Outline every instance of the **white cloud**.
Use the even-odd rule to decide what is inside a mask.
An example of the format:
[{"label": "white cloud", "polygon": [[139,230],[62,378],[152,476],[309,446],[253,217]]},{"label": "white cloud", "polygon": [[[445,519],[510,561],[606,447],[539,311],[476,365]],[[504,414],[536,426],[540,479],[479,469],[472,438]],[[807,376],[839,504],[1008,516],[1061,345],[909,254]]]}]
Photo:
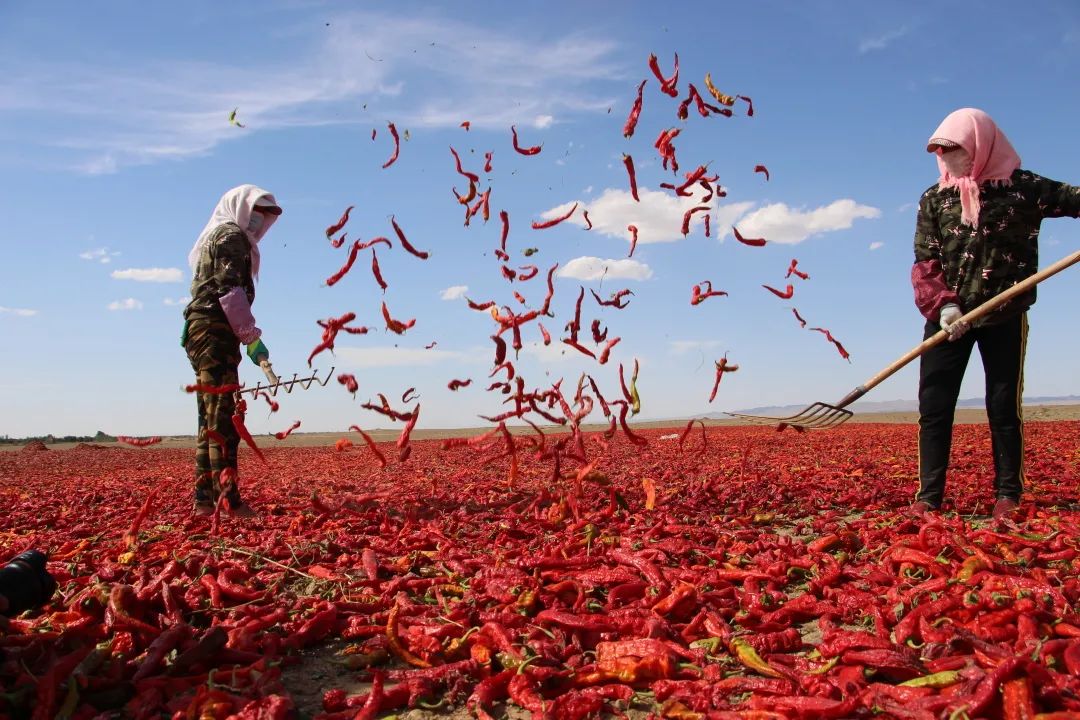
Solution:
[{"label": "white cloud", "polygon": [[460,352],[434,349],[428,350],[421,348],[406,348],[389,346],[362,348],[337,348],[336,353],[337,361],[341,367],[360,368],[421,366],[441,365],[448,362],[466,360],[468,356]]},{"label": "white cloud", "polygon": [[156,282],[160,283],[181,282],[183,278],[182,271],[178,268],[129,268],[131,269],[116,270],[111,273],[111,277],[115,279],[126,280],[131,280],[141,282]]},{"label": "white cloud", "polygon": [[0,314],[11,314],[22,317],[28,317],[36,315],[39,311],[32,309],[11,308],[0,306]]},{"label": "white cloud", "polygon": [[107,248],[99,248],[80,253],[79,258],[90,261],[96,261],[105,264],[110,263],[112,258],[121,254],[117,251],[110,252]]},{"label": "white cloud", "polygon": [[720,341],[714,340],[674,340],[669,342],[669,350],[672,355],[680,355],[685,354],[693,350],[704,350],[720,347]]},{"label": "white cloud", "polygon": [[583,194],[587,195],[592,193],[593,191],[593,187],[594,186],[590,185],[583,190]]},{"label": "white cloud", "polygon": [[739,219],[738,228],[741,234],[747,237],[763,237],[770,242],[785,244],[796,244],[812,236],[826,232],[847,229],[851,227],[855,218],[873,219],[881,216],[881,211],[876,208],[858,204],[852,199],[842,199],[810,211],[791,208],[782,202],[760,208]]},{"label": "white cloud", "polygon": [[[398,128],[455,127],[465,118],[474,126],[507,131],[513,123],[546,127],[557,117],[606,112],[622,89],[614,86],[623,71],[615,60],[615,41],[594,38],[574,29],[556,38],[537,39],[436,13],[418,16],[393,12],[336,11],[329,26],[319,23],[283,36],[284,61],[260,64],[263,75],[274,78],[273,93],[251,80],[250,69],[243,59],[228,62],[208,53],[185,61],[133,63],[123,54],[114,59],[103,53],[85,63],[54,63],[26,60],[6,68],[0,80],[0,112],[50,116],[27,140],[79,172],[94,174],[112,173],[123,167],[209,154],[218,144],[267,130],[344,124],[370,127],[376,117],[393,119]],[[245,130],[229,124],[227,118],[234,107]],[[360,105],[372,105],[373,116],[358,111]],[[596,81],[613,81],[608,91]]]},{"label": "white cloud", "polygon": [[[593,232],[630,241],[631,235],[627,228],[631,224],[638,228],[638,245],[684,240],[681,230],[684,213],[698,204],[705,191],[698,189],[692,197],[680,197],[669,191],[657,191],[639,186],[639,201],[635,201],[628,189],[606,188],[597,199],[588,201],[578,200],[579,208],[566,222],[586,228],[582,210],[588,210]],[[740,216],[754,206],[754,202],[741,202],[715,207],[711,221],[713,233],[718,237],[723,228],[728,227]],[[541,218],[550,219],[566,213],[575,201],[570,201],[542,213]],[[694,215],[691,226],[691,235],[703,233],[703,214]]]},{"label": "white cloud", "polygon": [[186,296],[176,299],[168,298],[164,298],[163,303],[168,306],[176,306],[185,305],[191,300],[191,296]]},{"label": "white cloud", "polygon": [[908,211],[914,208],[916,204],[908,202],[910,203],[905,203],[898,207],[897,210],[898,213],[903,213]]},{"label": "white cloud", "polygon": [[651,269],[645,264],[629,258],[617,259],[602,259],[597,257],[583,256],[571,260],[557,272],[559,277],[570,278],[586,281],[605,279],[645,280],[651,278],[653,274]]},{"label": "white cloud", "polygon": [[468,285],[455,285],[447,288],[441,291],[440,296],[442,300],[450,301],[459,299],[465,296],[468,291]]},{"label": "white cloud", "polygon": [[107,309],[111,311],[121,311],[140,310],[144,307],[142,302],[133,298],[126,298],[126,299],[109,303]]},{"label": "white cloud", "polygon": [[869,250],[872,251],[879,249],[884,246],[884,243],[880,241],[875,241],[870,244]]},{"label": "white cloud", "polygon": [[864,54],[873,51],[883,50],[895,41],[906,35],[909,31],[906,25],[901,27],[887,32],[877,36],[862,39],[859,44],[858,49],[859,54]]}]

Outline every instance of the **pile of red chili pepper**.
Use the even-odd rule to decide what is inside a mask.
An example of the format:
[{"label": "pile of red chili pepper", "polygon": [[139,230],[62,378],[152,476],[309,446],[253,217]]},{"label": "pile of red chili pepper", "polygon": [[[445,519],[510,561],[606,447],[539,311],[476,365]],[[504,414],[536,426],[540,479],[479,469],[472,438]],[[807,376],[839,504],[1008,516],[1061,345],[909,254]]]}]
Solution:
[{"label": "pile of red chili pepper", "polygon": [[[281,678],[307,649],[333,642],[344,646],[340,661],[371,688],[353,696],[327,684],[320,718],[372,717],[440,702],[458,717],[500,715],[511,704],[542,718],[588,718],[608,713],[673,718],[1080,717],[1080,579],[1076,570],[1080,528],[1080,423],[1028,423],[1028,489],[1015,525],[990,522],[989,436],[984,426],[958,426],[946,513],[916,522],[902,512],[914,488],[917,429],[904,425],[848,425],[827,433],[788,434],[760,428],[711,427],[678,438],[657,430],[637,434],[643,443],[582,433],[594,462],[554,477],[537,463],[522,462],[513,488],[507,488],[508,467],[518,458],[485,450],[485,442],[419,441],[410,462],[375,471],[361,449],[266,448],[267,467],[243,455],[240,476],[258,520],[190,515],[190,450],[112,448],[0,453],[1,560],[29,547],[47,548],[60,589],[46,607],[0,623],[0,717],[91,718],[110,712],[133,718],[285,718],[293,709]],[[538,453],[515,434],[523,461]]]}]

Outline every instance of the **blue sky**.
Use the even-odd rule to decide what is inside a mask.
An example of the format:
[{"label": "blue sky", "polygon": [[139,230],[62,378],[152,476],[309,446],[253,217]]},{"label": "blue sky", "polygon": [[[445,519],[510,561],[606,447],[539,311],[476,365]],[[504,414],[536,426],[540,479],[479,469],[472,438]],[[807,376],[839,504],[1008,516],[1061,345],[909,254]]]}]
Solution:
[{"label": "blue sky", "polygon": [[[1030,170],[1065,182],[1080,182],[1075,76],[1080,63],[1080,9],[1072,2],[953,4],[947,26],[939,3],[723,3],[697,9],[652,3],[478,3],[461,12],[450,5],[404,2],[351,4],[295,0],[259,3],[3,3],[0,10],[0,293],[0,434],[177,434],[195,431],[195,400],[180,390],[192,374],[178,341],[190,276],[186,256],[222,191],[248,181],[273,191],[286,212],[262,242],[263,268],[254,310],[278,373],[302,372],[321,331],[314,321],[352,311],[376,332],[340,339],[336,357],[319,356],[315,367],[355,373],[361,387],[355,400],[338,384],[286,397],[273,418],[257,405],[248,418],[253,432],[273,432],[300,418],[303,431],[335,431],[386,424],[358,404],[381,391],[394,400],[410,385],[419,388],[422,427],[475,425],[477,413],[498,413],[501,396],[487,394],[493,322],[447,290],[466,285],[469,298],[512,304],[516,288],[535,306],[544,297],[543,277],[511,286],[499,275],[497,212],[508,210],[513,264],[561,265],[549,328],[558,340],[580,287],[635,292],[626,310],[601,308],[587,295],[583,324],[598,316],[621,341],[604,367],[561,347],[543,348],[532,325],[517,369],[534,388],[590,370],[608,396],[618,396],[617,363],[640,359],[644,419],[780,404],[834,401],[918,342],[922,324],[908,284],[916,201],[937,173],[924,142],[943,117],[957,107],[978,106],[997,119]],[[1074,309],[1080,302],[1076,270],[1047,282],[1032,313],[1026,395],[1079,393]],[[705,238],[698,219],[686,239],[678,231],[683,208],[657,186],[675,178],[662,170],[652,140],[669,126],[683,128],[675,143],[683,171],[707,162],[729,194],[712,207],[713,238]],[[390,215],[432,259],[421,261],[396,248],[378,253],[390,289],[379,292],[366,253],[340,284],[324,287],[346,254],[329,246],[322,231],[352,204],[349,238],[391,235]],[[676,119],[678,100],[662,95],[646,64],[653,52],[667,73],[679,53],[681,98],[709,72],[721,91],[753,97],[756,116]],[[492,221],[465,226],[450,188],[465,191],[447,147],[456,147],[468,169],[481,172],[487,150],[495,153],[480,189],[492,187]],[[1043,265],[1076,249],[1080,227],[1066,218],[1043,223]],[[917,379],[914,364],[872,392],[872,401],[915,397]],[[529,224],[575,202],[591,210],[592,231],[579,220],[537,232]],[[810,275],[787,302],[760,287],[781,287],[791,258]],[[707,404],[714,364],[725,352],[741,370],[725,378],[715,403]],[[396,318],[418,318],[403,338],[383,332],[379,304],[384,298]],[[852,354],[849,365],[820,334],[799,328],[792,306],[813,325],[829,328]],[[649,77],[635,137],[621,132],[639,82]],[[690,307],[691,286],[707,279],[731,295]],[[623,152],[634,156],[643,202],[628,201]],[[731,222],[771,240],[764,249],[742,246],[727,231]],[[510,125],[542,153],[526,158],[511,149]],[[981,396],[982,373],[974,358],[961,396]],[[391,149],[388,121],[403,134],[399,161],[382,170]],[[633,263],[626,263],[628,222],[642,228]],[[590,278],[585,257],[609,267],[602,281]],[[453,378],[474,380],[456,394],[445,387]],[[254,383],[260,372],[245,361],[241,378]],[[226,120],[235,106],[244,130]],[[771,182],[753,170],[768,165]]]}]

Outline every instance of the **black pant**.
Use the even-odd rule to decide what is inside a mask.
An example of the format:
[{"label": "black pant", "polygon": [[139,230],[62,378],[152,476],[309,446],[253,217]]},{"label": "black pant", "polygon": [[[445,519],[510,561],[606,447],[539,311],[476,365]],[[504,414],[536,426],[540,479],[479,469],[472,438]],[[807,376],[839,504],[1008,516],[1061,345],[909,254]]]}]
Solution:
[{"label": "black pant", "polygon": [[[1018,500],[1023,490],[1023,464],[1024,446],[1022,412],[1023,369],[1028,327],[1026,312],[1002,323],[972,329],[955,342],[945,341],[921,355],[919,397],[919,468],[920,490],[916,499],[937,508],[943,500],[955,409],[963,377],[973,346],[978,345],[985,372],[985,401],[991,434],[995,474],[994,489],[997,497]],[[925,340],[940,330],[938,323],[926,322],[924,334]]]}]

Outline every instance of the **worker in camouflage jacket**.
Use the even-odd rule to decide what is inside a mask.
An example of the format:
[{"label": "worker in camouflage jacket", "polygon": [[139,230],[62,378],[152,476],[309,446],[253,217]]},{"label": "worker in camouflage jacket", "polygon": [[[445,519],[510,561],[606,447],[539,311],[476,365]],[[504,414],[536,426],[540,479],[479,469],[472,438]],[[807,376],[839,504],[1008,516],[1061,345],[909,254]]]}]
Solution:
[{"label": "worker in camouflage jacket", "polygon": [[920,199],[914,243],[915,263],[911,273],[917,307],[926,318],[924,339],[943,329],[949,333],[949,342],[937,345],[921,356],[919,395],[919,491],[911,510],[918,515],[937,509],[943,501],[956,402],[972,349],[977,344],[985,370],[985,401],[991,433],[995,474],[995,520],[1015,513],[1024,487],[1024,445],[1022,412],[1023,370],[1028,328],[1027,311],[1036,300],[1035,289],[1016,297],[972,325],[960,320],[965,313],[1038,271],[1038,236],[1043,218],[1080,216],[1080,189],[1019,168],[1022,162],[1003,132],[984,111],[968,108],[951,113],[931,136],[926,150],[936,155],[941,178]]},{"label": "worker in camouflage jacket", "polygon": [[[190,301],[184,311],[185,322],[182,343],[196,375],[196,383],[203,388],[238,385],[238,366],[242,359],[240,346],[245,344],[248,357],[257,364],[270,357],[251,310],[260,263],[258,244],[282,212],[273,195],[253,185],[242,185],[225,192],[188,256],[193,275]],[[204,392],[197,392],[198,433],[195,463],[195,512],[210,514],[221,497],[234,514],[249,515],[254,514],[241,498],[237,482],[237,451],[240,438],[232,419],[237,410],[233,392]]]}]

